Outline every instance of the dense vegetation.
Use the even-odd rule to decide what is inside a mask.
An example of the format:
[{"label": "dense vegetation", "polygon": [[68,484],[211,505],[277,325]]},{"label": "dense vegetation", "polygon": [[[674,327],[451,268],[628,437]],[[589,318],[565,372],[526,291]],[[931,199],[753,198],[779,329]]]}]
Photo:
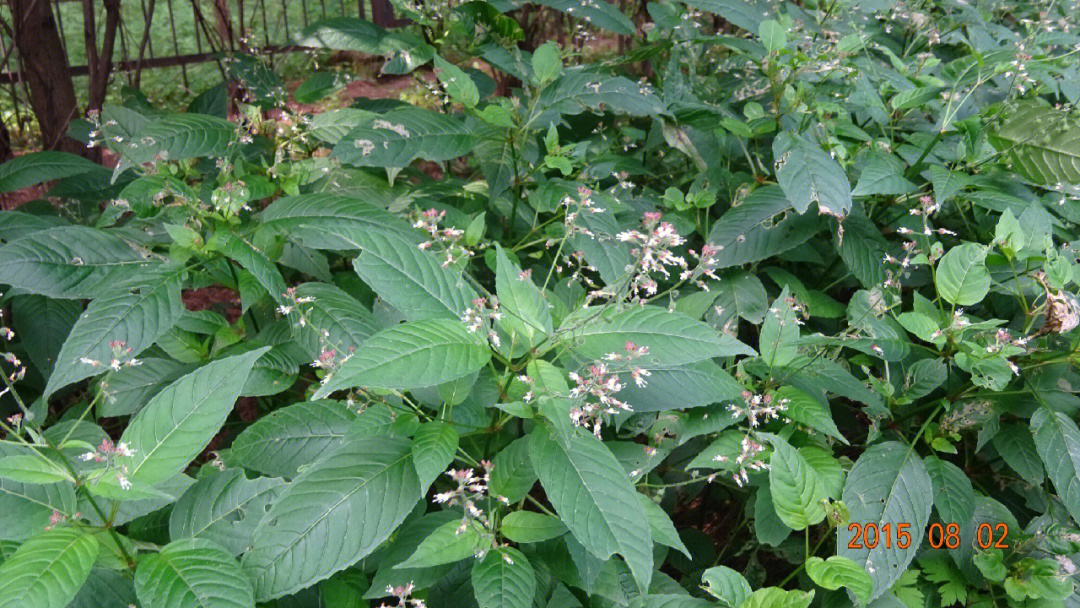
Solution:
[{"label": "dense vegetation", "polygon": [[[1080,143],[1077,6],[1068,2],[661,0],[633,20],[605,0],[541,1],[565,29],[542,45],[526,38],[517,0],[397,4],[413,25],[388,31],[353,18],[313,24],[299,44],[385,56],[384,74],[418,73],[429,88],[405,101],[361,98],[347,108],[323,102],[341,75],[315,71],[293,92],[255,56],[229,59],[243,90],[238,102],[223,83],[198,96],[186,113],[165,113],[133,94],[74,125],[72,135],[119,158],[114,170],[63,152],[35,152],[0,165],[0,193],[48,182],[47,198],[0,215],[4,355],[0,452],[0,608],[120,606],[229,608],[287,606],[750,608],[1000,606],[1075,606],[1080,545],[1079,303]],[[289,99],[321,108],[312,115]]]}]

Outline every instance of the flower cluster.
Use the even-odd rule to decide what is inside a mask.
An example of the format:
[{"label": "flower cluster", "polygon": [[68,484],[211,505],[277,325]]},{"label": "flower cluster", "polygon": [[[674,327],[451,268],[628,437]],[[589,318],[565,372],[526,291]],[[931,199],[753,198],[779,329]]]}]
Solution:
[{"label": "flower cluster", "polygon": [[901,288],[900,280],[901,276],[908,276],[912,265],[932,263],[941,255],[941,246],[931,244],[928,251],[924,250],[914,238],[919,234],[928,241],[934,235],[942,236],[946,235],[955,236],[956,232],[943,228],[934,228],[929,219],[941,208],[931,196],[921,196],[918,205],[909,209],[909,215],[922,218],[922,228],[917,230],[904,226],[897,227],[897,233],[907,239],[902,245],[902,258],[897,258],[889,254],[884,254],[883,261],[886,265],[899,266],[899,269],[887,267],[886,274],[885,287]]},{"label": "flower cluster", "polygon": [[733,418],[738,418],[745,415],[747,421],[751,428],[756,428],[765,423],[780,419],[781,413],[787,409],[788,399],[775,400],[772,394],[759,395],[744,390],[741,394],[745,405],[730,404],[727,409],[732,412]]},{"label": "flower cluster", "polygon": [[724,455],[718,455],[714,457],[714,461],[725,463],[731,462],[736,468],[732,476],[737,485],[741,487],[748,483],[748,471],[759,471],[768,469],[768,465],[760,456],[765,450],[764,446],[754,440],[749,434],[743,436],[740,446],[740,452],[733,460]]},{"label": "flower cluster", "polygon": [[638,387],[644,387],[651,372],[633,362],[648,354],[648,348],[628,341],[625,345],[622,353],[608,353],[602,360],[589,365],[585,374],[570,372],[569,377],[576,383],[568,395],[574,399],[582,399],[581,403],[570,409],[570,417],[573,424],[591,430],[595,436],[600,437],[603,424],[603,416],[632,411],[632,406],[614,396],[625,387],[618,374],[627,371]]},{"label": "flower cluster", "polygon": [[398,603],[391,605],[382,602],[379,608],[426,608],[426,604],[423,600],[410,597],[415,589],[414,583],[410,582],[409,584],[401,586],[387,586],[386,593],[396,599]]},{"label": "flower cluster", "polygon": [[[123,340],[114,340],[109,343],[112,352],[112,356],[107,366],[114,371],[119,371],[123,366],[132,367],[141,365],[142,361],[133,357],[124,361],[124,357],[131,354],[132,350]],[[83,356],[85,357],[80,357],[80,362],[96,368],[104,364],[103,362]]]},{"label": "flower cluster", "polygon": [[[645,212],[642,221],[642,230],[627,230],[616,235],[619,241],[630,243],[634,246],[631,252],[635,259],[631,268],[630,290],[633,297],[639,299],[642,292],[650,296],[657,292],[657,283],[652,275],[657,272],[666,278],[670,277],[669,267],[677,267],[681,269],[680,278],[689,278],[688,265],[685,258],[674,254],[672,248],[683,245],[686,241],[669,222],[660,222],[661,213],[657,212]],[[709,256],[716,252],[710,249]]]},{"label": "flower cluster", "polygon": [[[438,504],[445,504],[449,506],[458,505],[462,506],[464,513],[460,526],[457,530],[458,534],[463,533],[471,521],[476,521],[486,528],[490,529],[491,525],[490,519],[484,511],[477,506],[477,502],[488,494],[488,486],[493,465],[490,461],[485,460],[480,463],[483,469],[483,475],[479,477],[473,469],[451,469],[445,473],[456,483],[456,488],[437,494],[432,500]],[[499,501],[505,503],[509,502],[503,497],[498,497]]]},{"label": "flower cluster", "polygon": [[419,249],[424,250],[439,248],[443,258],[441,265],[445,268],[473,256],[474,252],[462,244],[463,230],[452,227],[440,227],[440,222],[445,219],[446,211],[430,208],[416,216],[413,227],[424,231],[429,239],[417,245]]},{"label": "flower cluster", "polygon": [[83,454],[78,458],[84,462],[93,461],[97,463],[104,463],[108,470],[118,465],[119,471],[115,478],[122,489],[128,491],[131,487],[131,482],[126,478],[127,466],[116,461],[120,458],[135,456],[136,450],[132,449],[124,441],[116,444],[106,437],[95,450]]},{"label": "flower cluster", "polygon": [[491,298],[481,297],[473,300],[470,307],[463,312],[461,320],[466,326],[469,333],[475,333],[482,330],[486,332],[487,337],[495,348],[500,346],[501,341],[497,331],[493,328],[493,323],[502,319],[503,315],[499,308],[499,303],[497,297],[493,296]]}]

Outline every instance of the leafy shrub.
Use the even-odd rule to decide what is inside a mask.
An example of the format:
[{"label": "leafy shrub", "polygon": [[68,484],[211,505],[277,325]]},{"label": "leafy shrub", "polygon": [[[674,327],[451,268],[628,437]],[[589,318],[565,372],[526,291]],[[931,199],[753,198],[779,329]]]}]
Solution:
[{"label": "leafy shrub", "polygon": [[[512,2],[401,6],[415,25],[391,32],[349,18],[314,24],[299,43],[385,55],[389,75],[434,69],[428,93],[414,104],[372,98],[310,116],[284,105],[284,84],[254,56],[232,59],[247,94],[233,122],[225,120],[225,86],[199,97],[186,114],[164,114],[136,101],[108,107],[83,130],[88,141],[118,155],[115,171],[55,152],[30,153],[0,166],[2,192],[56,179],[49,198],[0,215],[0,273],[8,322],[0,474],[0,606],[326,606],[539,607],[1075,606],[1080,512],[1077,238],[1080,174],[1075,7],[1067,3],[839,2],[788,4],[715,0],[651,3],[640,27],[609,3],[542,2],[567,14],[575,44],[524,49]],[[627,54],[597,60],[586,37],[644,32]],[[320,71],[296,90],[312,103],[333,91],[334,76]]]}]

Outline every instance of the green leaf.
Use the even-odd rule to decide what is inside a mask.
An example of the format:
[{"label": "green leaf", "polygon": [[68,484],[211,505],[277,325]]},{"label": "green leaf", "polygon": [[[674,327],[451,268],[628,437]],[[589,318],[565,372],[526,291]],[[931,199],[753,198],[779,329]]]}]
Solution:
[{"label": "green leaf", "polygon": [[747,600],[743,603],[741,608],[808,608],[815,594],[813,590],[808,592],[796,590],[786,591],[777,587],[767,587],[753,592]]},{"label": "green leaf", "polygon": [[202,157],[227,155],[237,125],[224,119],[203,114],[185,113],[164,115],[146,122],[133,137],[123,142],[109,144],[122,155],[120,168],[154,161],[158,156],[173,161]]},{"label": "green leaf", "polygon": [[635,31],[634,25],[618,6],[605,0],[596,0],[586,4],[582,4],[573,0],[538,0],[537,4],[557,10],[575,18],[581,19],[587,24],[624,36],[632,36]]},{"label": "green leaf", "polygon": [[[578,328],[566,332],[566,340],[575,354],[586,361],[598,360],[610,353],[623,353],[627,341],[648,348],[648,354],[638,360],[642,367],[682,365],[714,357],[756,354],[749,347],[726,334],[721,333],[709,326],[679,313],[655,306],[635,306],[611,315],[601,315]],[[584,307],[567,316],[562,325],[564,329],[576,327],[585,319],[597,315],[592,307]]]},{"label": "green leaf", "polygon": [[145,608],[249,608],[254,605],[253,588],[235,559],[219,545],[204,539],[191,538],[173,541],[156,553],[147,554],[140,559],[135,574],[135,590],[140,603]]},{"label": "green leaf", "polygon": [[904,177],[905,164],[895,156],[872,152],[863,168],[858,183],[852,192],[852,196],[881,195],[898,195],[910,193],[916,189],[915,185]]},{"label": "green leaf", "polygon": [[372,204],[352,197],[326,193],[311,193],[281,198],[270,204],[260,215],[264,225],[280,228],[288,233],[289,237],[308,247],[315,249],[356,250],[381,241],[373,241],[371,236],[380,233],[391,233],[414,244],[419,242],[416,232],[403,220]]},{"label": "green leaf", "polygon": [[18,156],[0,164],[0,192],[9,192],[46,182],[75,176],[101,169],[101,166],[85,158],[71,153],[56,151],[41,151]]},{"label": "green leaf", "polygon": [[885,442],[870,447],[858,459],[849,474],[841,499],[850,511],[849,521],[876,525],[879,531],[888,523],[892,530],[899,530],[899,524],[906,524],[913,540],[907,548],[901,550],[897,543],[878,543],[874,549],[848,547],[855,530],[842,526],[838,528],[837,554],[852,560],[867,571],[873,581],[873,591],[869,599],[873,600],[888,590],[904,572],[919,549],[933,504],[933,485],[922,461],[915,452],[906,445],[896,442]]},{"label": "green leaf", "polygon": [[43,377],[49,377],[53,370],[59,353],[72,328],[82,311],[82,303],[75,300],[59,300],[37,295],[14,296],[11,301],[12,325],[31,361]]},{"label": "green leaf", "polygon": [[788,365],[798,356],[797,343],[800,336],[800,332],[795,311],[788,291],[786,287],[774,301],[765,316],[759,337],[759,348],[762,358],[770,368]]},{"label": "green leaf", "polygon": [[641,503],[648,521],[653,541],[660,544],[677,550],[683,553],[688,559],[692,559],[690,552],[682,541],[670,518],[660,505],[645,495],[638,493],[639,502]]},{"label": "green leaf", "polygon": [[935,204],[941,205],[953,196],[961,191],[971,183],[971,178],[966,174],[937,165],[933,165],[929,169],[930,176],[934,191],[935,199]]},{"label": "green leaf", "polygon": [[644,510],[629,479],[608,448],[592,435],[579,429],[567,437],[552,434],[541,425],[530,434],[530,455],[533,466],[550,501],[575,538],[597,558],[607,559],[617,552],[625,558],[640,588],[646,589],[652,577],[653,564],[651,536]]},{"label": "green leaf", "polygon": [[460,103],[466,108],[473,108],[479,103],[480,97],[475,83],[462,69],[435,54],[434,59],[435,74],[449,97],[453,100]]},{"label": "green leaf", "polygon": [[759,36],[768,52],[774,53],[786,47],[787,41],[786,30],[779,22],[769,19],[761,23],[758,30]]},{"label": "green leaf", "polygon": [[969,306],[979,303],[988,293],[991,282],[990,273],[985,264],[986,247],[975,243],[964,243],[949,250],[939,261],[935,277],[939,295],[950,303],[961,306]]},{"label": "green leaf", "polygon": [[334,92],[338,87],[335,74],[330,72],[316,72],[310,76],[295,89],[293,95],[296,102],[305,104],[314,103],[326,97]]},{"label": "green leaf", "polygon": [[426,568],[452,563],[475,556],[485,538],[481,534],[478,523],[471,521],[466,522],[457,519],[445,523],[431,532],[419,545],[409,558],[394,567],[397,569]]},{"label": "green leaf", "polygon": [[670,367],[649,367],[650,375],[644,388],[635,384],[630,373],[619,374],[624,386],[618,397],[632,406],[635,412],[647,412],[689,409],[740,398],[743,386],[729,374],[711,361],[705,360],[686,365]]},{"label": "green leaf", "polygon": [[1001,127],[988,139],[1000,151],[1007,152],[1013,169],[1032,182],[1038,184],[1080,184],[1080,130],[1075,119],[1066,112],[1042,104],[1029,102],[1020,104],[1006,115]]},{"label": "green leaf", "polygon": [[77,510],[74,484],[67,482],[43,485],[37,484],[28,484],[0,478],[0,539],[4,540],[23,541],[33,536],[50,524],[50,518],[54,510],[72,517]]},{"label": "green leaf", "polygon": [[288,487],[256,528],[253,545],[243,558],[243,567],[254,582],[257,601],[265,601],[293,593],[348,567],[369,554],[387,539],[421,498],[420,487],[411,458],[411,442],[397,437],[363,435],[349,438],[340,448],[303,471]]},{"label": "green leaf", "polygon": [[470,334],[461,320],[432,319],[434,320],[408,322],[394,326],[373,336],[359,348],[351,358],[345,362],[315,394],[313,399],[320,399],[335,391],[356,386],[396,389],[416,388],[441,384],[468,375],[482,368],[490,359],[491,351],[477,334]]},{"label": "green leaf", "polygon": [[339,446],[349,427],[357,418],[356,414],[339,401],[317,400],[299,403],[276,410],[261,418],[241,432],[232,443],[231,452],[237,462],[246,468],[271,476],[294,478],[302,465],[313,463]]},{"label": "green leaf", "polygon": [[822,503],[827,497],[827,492],[816,470],[808,464],[802,454],[780,437],[775,435],[767,437],[774,448],[769,465],[769,487],[774,508],[783,523],[794,530],[800,530],[824,520],[825,512]]},{"label": "green leaf", "polygon": [[166,480],[181,470],[206,447],[226,420],[256,359],[269,349],[264,347],[238,356],[213,361],[174,382],[157,394],[131,421],[122,435],[121,441],[134,451],[134,455],[122,459],[131,481],[151,485]]},{"label": "green leaf", "polygon": [[502,520],[500,530],[505,537],[515,543],[536,543],[559,537],[567,532],[567,528],[558,518],[534,512],[518,510],[510,513]]},{"label": "green leaf", "polygon": [[358,348],[365,340],[378,331],[379,327],[373,316],[360,302],[338,287],[325,283],[312,282],[298,285],[294,294],[299,299],[315,298],[312,301],[296,305],[302,310],[307,322],[304,327],[297,328],[309,351],[318,352],[318,344],[324,344],[328,348],[335,350],[342,357]]},{"label": "green leaf", "polygon": [[719,269],[756,262],[781,254],[807,241],[819,231],[823,224],[818,216],[793,213],[793,204],[778,186],[766,186],[755,190],[738,205],[726,211],[714,224],[706,240],[717,252],[713,257]]},{"label": "green leaf", "polygon": [[512,442],[496,455],[493,460],[493,468],[490,476],[489,491],[492,496],[507,498],[507,503],[514,503],[522,500],[535,484],[538,478],[532,467],[529,455],[529,437],[520,437]]},{"label": "green leaf", "polygon": [[864,569],[849,558],[834,555],[826,560],[815,556],[808,559],[805,564],[805,569],[808,575],[818,586],[831,590],[835,590],[844,587],[850,590],[863,605],[867,602],[873,590],[873,581]]},{"label": "green leaf", "polygon": [[[537,97],[537,106],[544,109],[532,122],[543,127],[557,120],[559,115],[577,115],[589,110],[603,109],[611,112],[636,116],[662,115],[666,113],[665,107],[658,96],[647,87],[621,76],[610,76],[589,67],[575,67],[566,69],[563,75],[550,86],[544,88]],[[573,0],[557,0],[568,3]],[[596,0],[605,4],[607,0]]]},{"label": "green leaf", "polygon": [[1045,474],[1039,451],[1031,432],[1027,427],[1017,424],[1008,424],[1001,427],[998,433],[993,436],[992,443],[994,448],[1009,466],[1025,481],[1033,486],[1041,486],[1045,478]]},{"label": "green leaf", "polygon": [[1041,407],[1031,416],[1031,428],[1037,450],[1046,468],[1047,474],[1066,508],[1075,521],[1080,521],[1080,433],[1075,422],[1066,414]]},{"label": "green leaf", "polygon": [[418,158],[430,161],[445,161],[467,154],[478,141],[478,136],[465,127],[465,123],[451,116],[412,106],[405,106],[365,118],[334,147],[331,155],[343,163],[361,167],[405,167]]},{"label": "green leaf", "polygon": [[508,547],[501,547],[488,552],[483,559],[476,560],[472,566],[471,577],[473,592],[479,608],[530,608],[533,604],[537,581],[536,575],[526,556],[516,549]]},{"label": "green leaf", "polygon": [[412,457],[420,483],[421,488],[424,492],[438,476],[442,474],[451,463],[458,446],[458,432],[453,426],[437,420],[421,424],[414,435],[414,442],[412,448]]},{"label": "green leaf", "polygon": [[0,608],[64,608],[74,597],[89,575],[99,550],[98,543],[94,537],[74,528],[61,527],[50,530],[35,536],[19,547],[12,556],[0,564]]},{"label": "green leaf", "polygon": [[436,318],[459,319],[476,295],[474,291],[460,274],[442,266],[434,256],[417,248],[414,243],[387,233],[375,233],[368,236],[370,241],[364,248],[362,254],[352,263],[358,276],[385,300],[413,321]]},{"label": "green leaf", "polygon": [[528,275],[524,274],[519,266],[509,259],[501,247],[496,244],[496,289],[504,316],[499,322],[499,326],[510,335],[510,342],[523,346],[522,351],[536,346],[545,339],[552,330],[552,321],[547,301]]},{"label": "green leaf", "polygon": [[218,544],[232,555],[239,555],[250,547],[255,529],[266,512],[266,507],[278,497],[285,488],[284,480],[264,477],[248,479],[240,468],[222,471],[206,468],[195,483],[176,501],[169,518],[169,537],[174,540],[185,538],[202,538]]},{"label": "green leaf", "polygon": [[133,276],[150,265],[146,255],[112,233],[83,226],[63,226],[38,231],[0,247],[0,275],[5,283],[31,293],[64,299],[94,298],[109,293],[117,283]]},{"label": "green leaf", "polygon": [[999,218],[995,231],[994,243],[1006,249],[1010,255],[1020,251],[1024,246],[1026,242],[1026,235],[1020,223],[1013,214],[1011,209],[1006,208]]},{"label": "green leaf", "polygon": [[[118,286],[112,294],[93,300],[75,324],[59,352],[56,365],[45,389],[46,397],[65,386],[108,370],[112,360],[124,364],[137,357],[176,324],[185,310],[181,297],[180,273],[170,272],[148,279],[136,280]],[[122,347],[113,347],[117,343],[123,343]],[[83,360],[96,361],[96,365]]]},{"label": "green leaf", "polygon": [[702,582],[707,585],[706,591],[718,600],[723,605],[729,608],[739,608],[743,602],[752,592],[750,585],[740,573],[728,567],[720,565],[707,569],[702,575]]},{"label": "green leaf", "polygon": [[778,389],[772,396],[775,403],[785,403],[786,407],[783,414],[795,422],[803,424],[837,439],[846,444],[848,443],[847,439],[840,433],[835,424],[828,406],[797,388],[786,386]]},{"label": "green leaf", "polygon": [[971,520],[975,504],[976,495],[966,474],[957,466],[947,461],[939,459],[935,456],[929,456],[924,459],[924,464],[931,479],[934,490],[934,504],[940,518],[944,522],[956,522],[962,524]]},{"label": "green leaf", "polygon": [[553,41],[548,41],[537,48],[533,53],[532,59],[533,75],[534,84],[539,86],[552,81],[559,77],[563,71],[563,66],[559,46]]},{"label": "green leaf", "polygon": [[237,262],[253,276],[271,299],[279,304],[287,304],[285,293],[287,289],[284,279],[276,265],[271,261],[267,255],[246,238],[235,234],[229,230],[218,230],[207,242],[208,249],[220,252]]},{"label": "green leaf", "polygon": [[396,586],[412,582],[418,588],[427,588],[441,579],[455,566],[451,564],[436,566],[428,568],[408,568],[398,569],[396,566],[404,561],[415,552],[420,543],[436,529],[446,523],[453,521],[460,525],[461,512],[453,510],[438,510],[408,521],[393,536],[386,547],[378,552],[378,569],[371,581],[370,587],[364,595],[365,599],[373,599],[384,597],[387,586]]},{"label": "green leaf", "polygon": [[74,482],[73,478],[61,465],[50,460],[43,456],[27,455],[14,455],[0,458],[0,478],[28,484],[47,484],[64,481]]},{"label": "green leaf", "polygon": [[806,212],[812,202],[818,202],[819,213],[842,217],[847,214],[852,205],[850,185],[844,169],[816,144],[798,135],[785,131],[777,136],[773,144],[773,153],[776,160],[776,178],[796,211],[801,214]]}]

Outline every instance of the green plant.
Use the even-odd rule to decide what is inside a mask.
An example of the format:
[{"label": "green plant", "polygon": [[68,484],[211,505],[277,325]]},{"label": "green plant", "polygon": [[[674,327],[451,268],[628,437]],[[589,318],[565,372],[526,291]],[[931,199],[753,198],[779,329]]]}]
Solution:
[{"label": "green plant", "polygon": [[[0,606],[126,605],[159,606],[404,606],[555,607],[1075,606],[1080,510],[1077,240],[1080,141],[1074,8],[1060,3],[753,3],[690,0],[648,4],[649,21],[627,54],[593,64],[551,42],[523,51],[513,2],[399,5],[415,25],[391,32],[348,18],[312,24],[298,43],[386,56],[385,73],[433,70],[428,97],[409,101],[359,99],[354,106],[309,116],[287,109],[280,81],[252,56],[231,60],[248,96],[235,123],[212,116],[224,86],[175,115],[135,102],[109,105],[85,127],[86,140],[120,156],[115,171],[54,151],[28,154],[0,166],[0,192],[58,179],[45,200],[0,215],[0,275],[9,322],[0,453]],[[635,24],[611,4],[551,2],[583,35],[635,35]],[[314,75],[302,94],[315,100],[333,90],[333,77]]]}]

